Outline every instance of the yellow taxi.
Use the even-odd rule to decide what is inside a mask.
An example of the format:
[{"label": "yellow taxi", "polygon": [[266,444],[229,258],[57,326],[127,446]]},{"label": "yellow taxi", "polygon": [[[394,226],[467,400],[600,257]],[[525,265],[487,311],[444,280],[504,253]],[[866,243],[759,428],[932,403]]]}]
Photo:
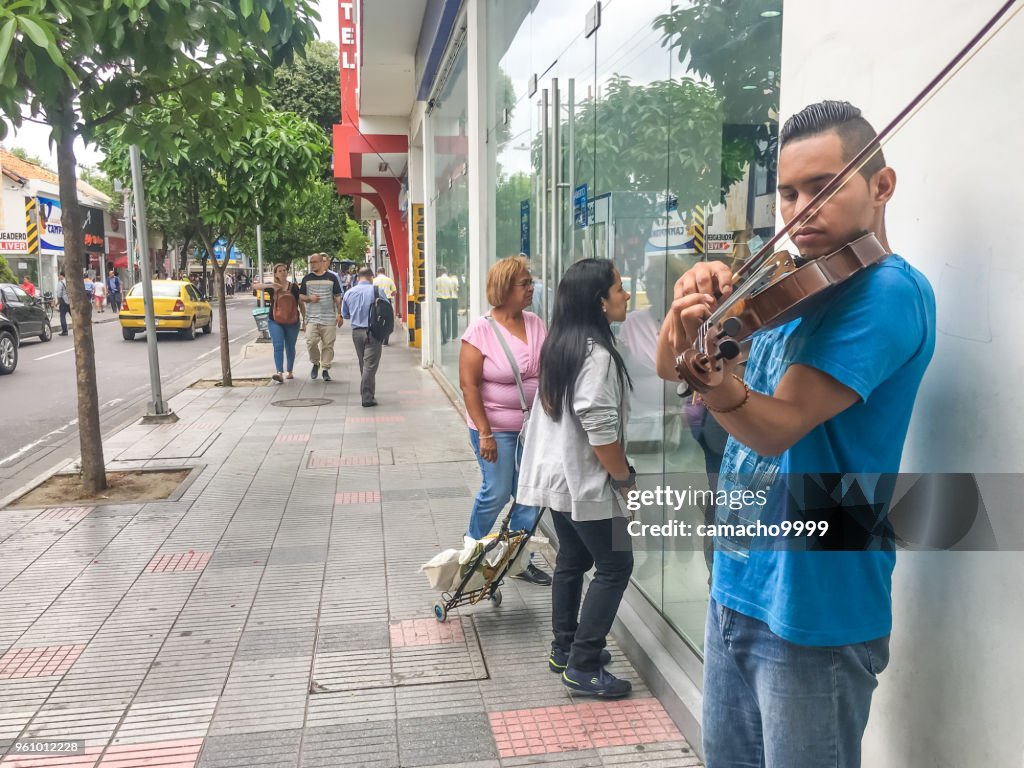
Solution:
[{"label": "yellow taxi", "polygon": [[[198,329],[209,335],[212,331],[212,307],[189,282],[173,280],[153,280],[152,285],[157,332],[174,331],[185,339],[194,339]],[[145,321],[142,283],[136,283],[124,298],[119,317],[123,338],[128,341],[134,340],[136,334],[145,331]]]}]

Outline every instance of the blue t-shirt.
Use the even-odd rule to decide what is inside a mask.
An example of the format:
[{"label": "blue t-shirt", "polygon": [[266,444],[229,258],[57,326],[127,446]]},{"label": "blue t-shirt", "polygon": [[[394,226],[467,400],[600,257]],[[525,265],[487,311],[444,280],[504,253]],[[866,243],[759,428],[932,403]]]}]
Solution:
[{"label": "blue t-shirt", "polygon": [[[767,501],[763,506],[717,507],[716,522],[778,521],[813,518],[814,510],[802,510],[790,492],[808,478],[843,475],[843,488],[856,480],[865,492],[868,510],[877,510],[879,526],[884,526],[892,487],[880,474],[897,474],[916,394],[935,346],[935,300],[928,279],[896,254],[844,282],[822,304],[801,318],[754,336],[744,378],[752,390],[771,395],[791,364],[802,364],[822,371],[860,395],[857,403],[811,431],[780,456],[762,457],[731,437],[726,445],[718,490],[764,489]],[[794,643],[816,646],[848,645],[877,638],[891,633],[891,579],[896,557],[893,546],[854,551],[800,551],[798,540],[755,542],[717,537],[711,594],[719,603],[766,623],[775,634]]]}]

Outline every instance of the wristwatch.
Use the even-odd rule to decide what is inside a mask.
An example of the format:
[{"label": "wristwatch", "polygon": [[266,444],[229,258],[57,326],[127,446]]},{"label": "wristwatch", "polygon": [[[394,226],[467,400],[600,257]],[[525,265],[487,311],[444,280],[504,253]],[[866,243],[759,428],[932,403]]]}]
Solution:
[{"label": "wristwatch", "polygon": [[609,476],[612,487],[616,490],[633,487],[636,483],[636,470],[632,465],[628,465],[629,473],[628,479],[620,480],[616,480],[609,472]]}]

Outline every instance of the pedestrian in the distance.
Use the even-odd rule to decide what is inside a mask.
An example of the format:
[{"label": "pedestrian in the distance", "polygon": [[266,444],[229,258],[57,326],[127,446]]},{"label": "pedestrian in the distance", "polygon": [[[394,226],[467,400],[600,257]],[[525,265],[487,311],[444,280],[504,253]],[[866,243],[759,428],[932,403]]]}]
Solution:
[{"label": "pedestrian in the distance", "polygon": [[87,300],[90,304],[92,303],[94,294],[94,282],[87,272],[84,277],[84,287]]},{"label": "pedestrian in the distance", "polygon": [[[559,543],[552,588],[553,641],[548,668],[562,674],[563,685],[580,694],[611,698],[629,695],[631,684],[608,673],[604,666],[611,660],[604,646],[633,568],[625,497],[635,486],[635,472],[627,460],[624,444],[631,380],[616,346],[609,323],[625,320],[629,296],[612,261],[586,258],[569,267],[557,288],[548,336],[541,352],[539,386],[523,457],[517,495],[519,502],[549,508]],[[596,572],[581,606],[584,575],[595,565]]]},{"label": "pedestrian in the distance", "polygon": [[378,291],[372,283],[373,271],[368,267],[363,267],[357,272],[358,282],[345,293],[342,308],[342,317],[352,322],[352,336],[361,375],[360,390],[362,407],[373,407],[378,405],[375,396],[375,378],[382,351],[382,343],[369,331],[370,310]]},{"label": "pedestrian in the distance", "polygon": [[65,272],[61,271],[59,277],[55,299],[59,310],[61,330],[60,336],[68,336],[67,316],[70,310],[69,294],[67,289]]},{"label": "pedestrian in the distance", "polygon": [[106,285],[109,305],[115,314],[119,314],[121,306],[121,282],[114,270],[110,270],[106,281]]},{"label": "pedestrian in the distance", "polygon": [[254,283],[254,288],[262,291],[265,304],[269,309],[268,330],[272,339],[275,371],[271,378],[281,384],[285,378],[294,379],[293,370],[296,353],[296,345],[300,324],[300,288],[288,280],[288,265],[281,263],[274,264],[273,283]]},{"label": "pedestrian in the distance", "polygon": [[31,297],[36,297],[36,289],[35,285],[31,282],[27,274],[20,285],[21,288],[25,293]]},{"label": "pedestrian in the distance", "polygon": [[98,277],[93,283],[93,297],[97,311],[103,313],[105,310],[106,295],[105,282]]},{"label": "pedestrian in the distance", "polygon": [[[466,407],[470,441],[482,472],[482,484],[475,498],[466,535],[478,541],[490,532],[500,513],[515,493],[519,474],[517,466],[523,450],[520,436],[525,420],[524,406],[534,402],[539,380],[541,349],[547,334],[543,321],[534,313],[524,311],[533,301],[533,282],[526,258],[510,257],[497,261],[488,272],[486,284],[487,298],[492,307],[490,313],[471,322],[462,338],[459,361],[459,379]],[[540,509],[515,502],[509,529],[533,531]],[[551,585],[551,577],[531,563],[518,577],[541,586]]]},{"label": "pedestrian in the distance", "polygon": [[311,377],[314,381],[320,373],[324,381],[331,382],[330,369],[333,360],[337,329],[342,326],[341,302],[342,289],[336,278],[327,270],[328,260],[321,252],[309,256],[310,272],[303,277],[300,288],[301,299],[304,304],[306,340],[309,357],[312,364]]},{"label": "pedestrian in the distance", "polygon": [[459,281],[457,277],[449,274],[447,268],[443,265],[438,267],[438,275],[435,282],[436,297],[440,308],[440,326],[442,338],[442,344],[446,344],[451,340],[458,338],[458,303]]},{"label": "pedestrian in the distance", "polygon": [[[390,276],[386,275],[386,271],[383,267],[377,268],[377,273],[373,280],[373,285],[379,289],[396,309],[395,300],[397,293],[397,286]],[[389,339],[384,339],[382,343],[386,346],[389,345]]]}]

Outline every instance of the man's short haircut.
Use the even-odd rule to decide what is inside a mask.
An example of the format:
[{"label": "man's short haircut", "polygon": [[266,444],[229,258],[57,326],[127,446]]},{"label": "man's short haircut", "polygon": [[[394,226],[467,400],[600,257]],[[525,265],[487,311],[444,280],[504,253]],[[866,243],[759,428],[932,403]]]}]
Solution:
[{"label": "man's short haircut", "polygon": [[[808,106],[792,116],[786,121],[780,133],[780,150],[791,142],[833,131],[838,134],[843,150],[843,159],[846,163],[877,137],[877,132],[863,116],[860,109],[845,101],[825,100]],[[887,164],[880,148],[867,161],[859,171],[867,179],[871,178]]]},{"label": "man's short haircut", "polygon": [[357,274],[358,278],[373,278],[374,274],[372,268],[365,266],[360,268]]},{"label": "man's short haircut", "polygon": [[384,267],[379,267],[377,270],[377,274],[378,274],[382,275],[387,273]]},{"label": "man's short haircut", "polygon": [[516,256],[511,256],[499,260],[492,266],[488,272],[486,280],[486,292],[488,302],[494,307],[502,306],[513,289],[516,278],[523,274],[529,274],[529,262],[524,257]]}]

